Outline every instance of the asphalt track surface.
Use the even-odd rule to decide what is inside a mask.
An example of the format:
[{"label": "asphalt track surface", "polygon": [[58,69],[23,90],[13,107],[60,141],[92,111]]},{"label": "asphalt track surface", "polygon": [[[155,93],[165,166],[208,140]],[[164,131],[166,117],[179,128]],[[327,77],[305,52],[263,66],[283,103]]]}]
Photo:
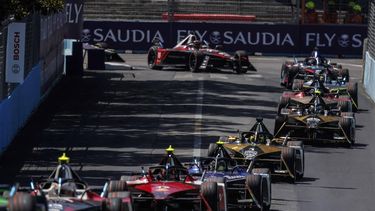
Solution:
[{"label": "asphalt track surface", "polygon": [[[235,134],[237,129],[246,131],[255,121],[255,117],[262,116],[269,129],[273,131],[275,111],[282,89],[279,84],[281,62],[288,58],[276,57],[250,57],[258,71],[240,75],[227,71],[195,73],[176,69],[166,69],[161,71],[149,70],[145,63],[146,55],[130,55],[125,55],[128,63],[134,66],[135,70],[116,71],[110,70],[86,71],[82,79],[65,79],[58,85],[20,133],[12,145],[0,160],[0,182],[20,181],[25,186],[31,177],[35,179],[49,174],[55,166],[57,158],[62,152],[67,151],[75,170],[91,185],[99,187],[109,178],[118,179],[121,175],[140,170],[140,166],[148,166],[158,162],[170,143],[176,149],[175,154],[185,161],[190,161],[193,155],[205,155],[209,143],[216,141],[219,135]],[[356,145],[351,148],[331,146],[306,146],[306,163],[305,178],[294,185],[279,180],[272,186],[272,210],[373,210],[375,206],[375,144],[372,143],[375,136],[375,114],[374,105],[363,93],[361,88],[359,99],[360,110],[357,115],[357,136]],[[352,80],[360,80],[362,76],[361,60],[346,59],[338,61],[350,70]]]}]

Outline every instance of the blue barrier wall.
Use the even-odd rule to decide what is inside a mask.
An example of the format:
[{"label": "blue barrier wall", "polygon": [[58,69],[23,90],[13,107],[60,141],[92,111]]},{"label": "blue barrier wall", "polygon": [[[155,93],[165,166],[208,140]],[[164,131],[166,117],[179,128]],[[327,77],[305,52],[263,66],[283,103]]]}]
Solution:
[{"label": "blue barrier wall", "polygon": [[367,93],[371,98],[374,102],[375,100],[375,62],[374,58],[371,57],[369,52],[366,52],[365,63],[365,68],[363,80],[364,87]]},{"label": "blue barrier wall", "polygon": [[367,25],[354,25],[348,24],[334,25],[324,24],[318,25],[264,24],[226,23],[182,22],[154,22],[98,21],[85,21],[82,33],[82,41],[92,43],[104,42],[108,44],[110,48],[121,50],[147,51],[152,44],[153,38],[157,38],[162,41],[165,47],[171,47],[191,32],[195,33],[199,39],[207,41],[212,47],[216,45],[223,45],[226,51],[245,50],[251,53],[258,52],[270,54],[307,54],[311,52],[314,47],[319,47],[320,53],[338,55],[336,54],[362,56],[363,40],[367,35]]},{"label": "blue barrier wall", "polygon": [[8,98],[3,100],[0,104],[0,153],[3,152],[10,143],[17,133],[26,123],[33,111],[38,105],[40,100],[40,94],[41,80],[40,73],[41,69],[39,65],[36,65],[28,75],[24,82],[18,86]]}]

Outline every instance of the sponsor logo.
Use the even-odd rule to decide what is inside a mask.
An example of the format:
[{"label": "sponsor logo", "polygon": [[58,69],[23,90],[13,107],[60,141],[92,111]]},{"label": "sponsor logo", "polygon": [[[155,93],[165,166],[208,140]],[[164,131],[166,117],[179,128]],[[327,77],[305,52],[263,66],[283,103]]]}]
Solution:
[{"label": "sponsor logo", "polygon": [[13,60],[14,60],[18,61],[20,56],[20,32],[15,32],[14,35],[13,43],[14,41],[13,49],[14,47],[13,52]]},{"label": "sponsor logo", "polygon": [[21,67],[17,64],[13,64],[12,68],[12,72],[16,74],[18,74],[20,71]]},{"label": "sponsor logo", "polygon": [[82,34],[81,41],[84,42],[89,42],[91,39],[91,33],[90,29],[84,29],[82,30]]},{"label": "sponsor logo", "polygon": [[157,189],[155,190],[161,192],[165,192],[169,191],[170,187],[166,186],[158,186],[154,189]]},{"label": "sponsor logo", "polygon": [[221,42],[221,33],[218,31],[213,31],[210,35],[210,39],[211,43],[216,44],[220,44]]},{"label": "sponsor logo", "polygon": [[[347,34],[325,33],[306,33],[305,41],[305,46],[327,47],[331,47],[333,46],[338,44],[341,47],[347,48],[348,47],[358,48],[362,47],[363,42],[362,41],[363,38],[361,34],[353,34],[351,35]],[[337,44],[335,42],[337,40]]]},{"label": "sponsor logo", "polygon": [[92,40],[95,42],[113,42],[128,43],[126,42],[138,43],[145,42],[150,43],[155,39],[159,39],[163,44],[164,40],[163,37],[160,31],[158,30],[154,32],[150,30],[143,30],[137,29],[129,30],[115,29],[117,30],[108,29],[110,30],[105,30],[101,28],[96,28],[98,29],[93,30]]},{"label": "sponsor logo", "polygon": [[338,44],[342,47],[349,47],[350,42],[349,37],[349,35],[347,34],[343,34],[339,37],[338,42]]}]

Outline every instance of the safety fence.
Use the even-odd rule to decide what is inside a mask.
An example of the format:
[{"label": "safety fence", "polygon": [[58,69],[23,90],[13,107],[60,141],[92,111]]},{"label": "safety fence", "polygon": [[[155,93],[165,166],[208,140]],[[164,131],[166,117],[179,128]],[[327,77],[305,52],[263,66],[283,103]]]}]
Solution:
[{"label": "safety fence", "polygon": [[5,150],[10,143],[16,135],[19,129],[23,127],[34,109],[38,106],[40,98],[40,87],[41,83],[40,76],[41,69],[39,65],[37,65],[31,70],[26,78],[23,83],[16,87],[10,96],[0,102],[0,153]]},{"label": "safety fence", "polygon": [[[368,0],[250,0],[154,0],[85,0],[85,16],[86,20],[158,20],[177,21],[181,20],[202,21],[215,21],[210,14],[223,15],[255,16],[255,19],[237,19],[236,21],[248,22],[289,23],[317,23],[321,24],[344,23],[357,24],[366,23],[367,19],[368,4]],[[219,19],[217,21],[224,21]],[[225,20],[228,22],[232,20]]]},{"label": "safety fence", "polygon": [[375,55],[375,1],[371,0],[370,3],[369,15],[368,26],[368,34],[367,51],[364,56],[365,62],[363,78],[363,85],[367,93],[371,98],[374,102],[375,100],[375,59],[374,61]]}]

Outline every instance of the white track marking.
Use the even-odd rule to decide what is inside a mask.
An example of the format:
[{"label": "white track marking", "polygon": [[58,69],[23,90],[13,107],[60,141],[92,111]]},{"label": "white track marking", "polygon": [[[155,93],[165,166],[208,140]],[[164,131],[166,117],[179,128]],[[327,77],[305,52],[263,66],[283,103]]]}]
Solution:
[{"label": "white track marking", "polygon": [[262,78],[264,77],[260,74],[249,74],[245,75],[247,78]]},{"label": "white track marking", "polygon": [[221,79],[228,79],[228,77],[223,74],[215,74],[211,73],[210,76],[210,78]]},{"label": "white track marking", "polygon": [[198,157],[202,156],[201,155],[201,143],[202,139],[201,135],[202,125],[202,121],[203,113],[202,115],[203,104],[204,86],[204,82],[203,78],[199,78],[199,85],[197,97],[197,104],[195,116],[194,139],[194,145],[193,156]]}]

